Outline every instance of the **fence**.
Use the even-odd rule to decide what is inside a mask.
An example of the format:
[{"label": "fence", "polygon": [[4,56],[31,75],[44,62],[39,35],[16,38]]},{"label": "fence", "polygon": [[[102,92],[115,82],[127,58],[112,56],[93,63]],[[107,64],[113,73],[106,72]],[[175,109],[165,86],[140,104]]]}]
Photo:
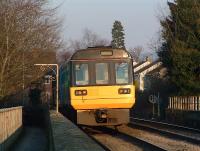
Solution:
[{"label": "fence", "polygon": [[12,108],[0,109],[0,151],[2,150],[6,150],[12,142],[15,139],[13,139],[18,131],[22,128],[22,107],[14,107]]},{"label": "fence", "polygon": [[180,110],[193,111],[200,111],[200,96],[176,96],[174,97],[169,97],[169,102],[168,109],[176,109]]}]

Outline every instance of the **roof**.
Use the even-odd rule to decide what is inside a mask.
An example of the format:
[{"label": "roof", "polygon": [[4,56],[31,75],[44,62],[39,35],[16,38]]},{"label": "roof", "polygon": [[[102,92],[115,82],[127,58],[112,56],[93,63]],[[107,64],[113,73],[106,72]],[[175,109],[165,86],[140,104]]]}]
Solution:
[{"label": "roof", "polygon": [[152,66],[153,66],[158,63],[160,62],[160,60],[156,60],[158,61],[153,62],[141,69],[135,72],[135,74],[141,73],[142,72],[146,70]]},{"label": "roof", "polygon": [[98,60],[107,59],[115,59],[130,58],[131,60],[131,55],[126,50],[120,49],[114,49],[111,47],[89,47],[88,49],[84,49],[76,51],[72,56],[70,60],[70,61],[81,60],[96,60],[100,59]]},{"label": "roof", "polygon": [[139,63],[134,66],[133,67],[133,68],[137,68],[138,67],[147,61],[143,61]]},{"label": "roof", "polygon": [[148,72],[148,74],[152,74],[158,72],[162,69],[164,68],[162,64],[160,67],[159,65],[159,67],[152,70],[153,71]]}]

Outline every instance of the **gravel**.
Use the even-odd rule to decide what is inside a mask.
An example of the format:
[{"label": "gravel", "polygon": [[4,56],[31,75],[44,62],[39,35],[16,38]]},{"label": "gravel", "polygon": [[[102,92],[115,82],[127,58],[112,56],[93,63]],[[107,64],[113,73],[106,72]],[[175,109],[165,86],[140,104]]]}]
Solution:
[{"label": "gravel", "polygon": [[143,149],[142,148],[130,143],[125,140],[124,140],[121,138],[114,136],[103,134],[97,134],[93,135],[94,138],[100,142],[100,143],[104,145],[112,151],[143,151]]},{"label": "gravel", "polygon": [[129,135],[131,136],[131,135],[138,138],[142,139],[150,143],[154,144],[163,148],[170,151],[200,151],[200,146],[198,145],[191,144],[187,142],[179,140],[172,139],[165,136],[160,135],[152,132],[150,132],[143,130],[137,129],[133,127],[121,126],[120,128],[119,126],[119,131]]}]

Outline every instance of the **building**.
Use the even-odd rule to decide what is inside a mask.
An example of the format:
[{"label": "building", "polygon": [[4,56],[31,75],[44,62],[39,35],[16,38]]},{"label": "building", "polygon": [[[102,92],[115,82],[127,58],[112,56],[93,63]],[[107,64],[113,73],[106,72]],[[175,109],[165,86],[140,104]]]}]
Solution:
[{"label": "building", "polygon": [[134,76],[135,80],[138,90],[143,91],[146,89],[148,89],[150,86],[151,82],[148,77],[153,76],[151,75],[156,76],[160,78],[164,77],[164,76],[166,73],[166,67],[165,69],[162,65],[162,62],[158,60],[154,61],[153,61],[147,57],[146,60],[139,63],[134,63],[135,65],[133,66],[134,70]]}]

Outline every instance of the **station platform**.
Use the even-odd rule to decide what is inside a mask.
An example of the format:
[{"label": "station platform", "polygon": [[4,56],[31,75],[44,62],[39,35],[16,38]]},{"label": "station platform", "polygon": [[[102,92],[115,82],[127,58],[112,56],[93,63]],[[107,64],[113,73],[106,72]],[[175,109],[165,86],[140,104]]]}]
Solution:
[{"label": "station platform", "polygon": [[52,131],[52,135],[51,133],[53,139],[54,149],[56,151],[104,151],[104,149],[88,136],[81,130],[69,120],[61,114],[56,112],[57,111],[50,111],[50,123]]}]

